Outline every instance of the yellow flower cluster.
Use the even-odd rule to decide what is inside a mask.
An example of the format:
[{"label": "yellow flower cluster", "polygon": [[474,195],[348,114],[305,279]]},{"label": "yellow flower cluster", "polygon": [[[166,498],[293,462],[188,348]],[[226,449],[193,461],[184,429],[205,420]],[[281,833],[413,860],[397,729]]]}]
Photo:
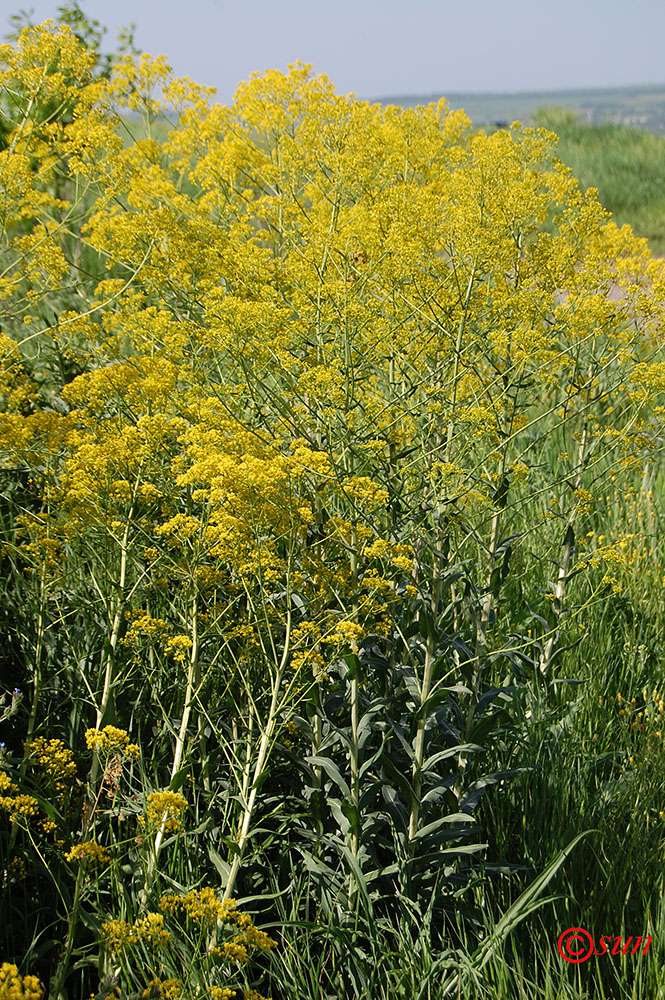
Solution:
[{"label": "yellow flower cluster", "polygon": [[327,644],[349,644],[352,650],[357,651],[358,647],[358,643],[364,633],[362,626],[354,622],[348,621],[341,621],[336,623],[332,629],[327,634],[321,638],[321,642]]},{"label": "yellow flower cluster", "polygon": [[203,922],[230,921],[236,913],[236,900],[219,901],[214,890],[210,887],[204,887],[197,890],[191,890],[184,896],[169,894],[162,896],[159,903],[159,909],[163,912],[175,913],[182,912],[196,922]]},{"label": "yellow flower cluster", "polygon": [[39,803],[35,797],[25,794],[21,794],[19,789],[4,771],[0,771],[0,792],[8,792],[8,795],[0,795],[0,807],[8,813],[10,821],[17,824],[26,823],[30,818],[39,815]]},{"label": "yellow flower cluster", "polygon": [[284,725],[283,732],[280,739],[282,744],[289,749],[293,749],[301,739],[302,735],[300,728],[294,720],[288,720]]},{"label": "yellow flower cluster", "polygon": [[43,996],[43,987],[38,978],[32,975],[20,976],[16,965],[4,962],[0,968],[0,1000],[40,1000]]},{"label": "yellow flower cluster", "polygon": [[212,953],[217,957],[233,964],[244,964],[247,960],[248,956],[247,949],[241,937],[237,936],[230,941],[226,942],[220,946],[213,948]]},{"label": "yellow flower cluster", "polygon": [[82,843],[75,845],[69,850],[65,856],[66,861],[85,861],[89,860],[97,864],[109,864],[111,857],[109,850],[105,847],[93,841],[87,841]]},{"label": "yellow flower cluster", "polygon": [[8,866],[8,871],[18,879],[22,879],[26,877],[27,871],[25,861],[17,855],[14,855],[11,860]]},{"label": "yellow flower cluster", "polygon": [[266,951],[276,946],[276,941],[255,926],[250,915],[238,911],[236,901],[232,899],[220,901],[211,887],[204,887],[198,890],[192,890],[182,897],[171,894],[164,895],[159,901],[159,909],[163,912],[173,914],[182,914],[197,923],[206,923],[213,926],[219,921],[236,927],[238,931],[231,940],[211,949],[211,954],[222,960],[237,963],[245,963],[251,951]]},{"label": "yellow flower cluster", "polygon": [[116,953],[125,948],[144,942],[156,950],[165,947],[171,940],[171,933],[165,928],[163,914],[152,912],[131,924],[121,919],[114,919],[102,924],[102,931],[112,951]]},{"label": "yellow flower cluster", "polygon": [[594,499],[593,495],[588,489],[579,488],[574,491],[576,500],[576,509],[578,514],[584,514],[589,513],[593,510],[594,504]]},{"label": "yellow flower cluster", "polygon": [[165,998],[165,1000],[179,1000],[182,992],[182,980],[173,978],[161,980],[157,978],[153,978],[146,986],[142,993],[142,1000],[156,1000],[156,998]]},{"label": "yellow flower cluster", "polygon": [[183,815],[188,806],[187,802],[179,792],[166,791],[149,793],[147,800],[147,818],[149,823],[156,826],[163,824],[166,831],[176,831],[181,829]]},{"label": "yellow flower cluster", "polygon": [[343,485],[345,495],[362,506],[368,512],[384,506],[389,498],[389,493],[382,487],[372,481],[368,476],[353,476],[346,479]]},{"label": "yellow flower cluster", "polygon": [[72,751],[59,739],[46,740],[42,737],[36,737],[24,745],[24,757],[34,762],[45,774],[52,784],[62,806],[73,781],[76,777],[76,766]]},{"label": "yellow flower cluster", "polygon": [[[122,645],[136,646],[141,639],[149,643],[159,641],[167,632],[169,627],[163,619],[153,617],[143,610],[137,610],[126,615],[132,619],[126,633],[121,640]],[[154,549],[154,559],[158,558],[158,552]]]},{"label": "yellow flower cluster", "polygon": [[186,635],[181,634],[173,636],[166,641],[165,646],[166,652],[172,657],[175,662],[183,663],[187,658],[193,644],[191,637]]},{"label": "yellow flower cluster", "polygon": [[139,759],[140,750],[138,746],[130,742],[127,731],[108,724],[102,731],[95,728],[88,729],[85,734],[86,743],[89,749],[99,754],[120,754],[130,759]]}]

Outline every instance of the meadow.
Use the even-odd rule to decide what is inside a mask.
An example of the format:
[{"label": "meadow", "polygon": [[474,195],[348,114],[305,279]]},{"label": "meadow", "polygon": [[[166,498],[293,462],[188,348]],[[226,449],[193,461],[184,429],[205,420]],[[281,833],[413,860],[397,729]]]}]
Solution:
[{"label": "meadow", "polygon": [[[663,470],[665,263],[561,161],[559,150],[576,135],[519,125],[487,134],[445,103],[401,109],[349,99],[304,64],[252,76],[226,108],[205,88],[173,76],[166,60],[130,52],[105,62],[89,39],[62,23],[27,27],[0,50],[3,126],[0,144],[0,511],[2,700],[0,704],[0,1000],[151,1000],[445,1000],[654,1000],[665,995],[664,851]],[[597,949],[584,962],[562,938],[567,928],[582,928]]]},{"label": "meadow", "polygon": [[534,115],[534,123],[553,130],[559,138],[558,155],[562,162],[569,166],[583,189],[594,187],[603,206],[609,210],[618,224],[630,224],[637,235],[647,238],[653,253],[661,256],[665,255],[665,136],[632,126],[608,122],[593,124],[581,123],[571,109],[542,108]]}]

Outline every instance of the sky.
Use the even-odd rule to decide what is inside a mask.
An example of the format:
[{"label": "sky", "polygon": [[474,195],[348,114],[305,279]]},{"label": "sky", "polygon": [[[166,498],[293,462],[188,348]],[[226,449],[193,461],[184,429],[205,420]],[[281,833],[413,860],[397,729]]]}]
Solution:
[{"label": "sky", "polygon": [[[217,88],[217,100],[229,104],[239,82],[248,79],[252,72],[273,68],[283,70],[297,60],[314,65],[315,72],[328,74],[338,92],[368,99],[405,94],[442,95],[459,92],[514,92],[665,83],[665,0],[110,0],[80,0],[85,13],[110,28],[102,48],[112,51],[117,27],[136,22],[136,47],[155,55],[166,54],[176,74]],[[56,16],[61,0],[0,0],[0,34],[9,30],[9,17],[20,9],[32,9],[34,23]]]}]

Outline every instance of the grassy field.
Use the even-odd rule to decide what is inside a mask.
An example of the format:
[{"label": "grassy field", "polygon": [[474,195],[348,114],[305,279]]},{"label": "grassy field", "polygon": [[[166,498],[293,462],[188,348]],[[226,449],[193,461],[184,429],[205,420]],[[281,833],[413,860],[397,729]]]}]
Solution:
[{"label": "grassy field", "polygon": [[653,252],[659,255],[665,254],[665,137],[645,130],[619,124],[580,124],[570,111],[554,108],[540,110],[534,117],[534,123],[553,129],[559,137],[558,154],[563,162],[570,167],[583,188],[595,187],[602,205],[611,211],[618,224],[630,224],[636,234],[647,238]]}]

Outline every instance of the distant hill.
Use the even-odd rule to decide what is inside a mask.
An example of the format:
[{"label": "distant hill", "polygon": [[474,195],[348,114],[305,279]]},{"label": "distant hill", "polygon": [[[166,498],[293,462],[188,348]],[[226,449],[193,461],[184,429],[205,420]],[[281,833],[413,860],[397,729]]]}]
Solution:
[{"label": "distant hill", "polygon": [[590,124],[614,123],[639,127],[655,133],[665,134],[665,84],[659,85],[638,85],[629,87],[548,91],[516,93],[437,93],[426,95],[402,95],[377,98],[379,103],[410,107],[436,101],[443,95],[454,109],[464,109],[474,124],[480,126],[509,124],[517,119],[528,125],[538,109],[546,107],[565,107],[576,111],[580,122]]}]

